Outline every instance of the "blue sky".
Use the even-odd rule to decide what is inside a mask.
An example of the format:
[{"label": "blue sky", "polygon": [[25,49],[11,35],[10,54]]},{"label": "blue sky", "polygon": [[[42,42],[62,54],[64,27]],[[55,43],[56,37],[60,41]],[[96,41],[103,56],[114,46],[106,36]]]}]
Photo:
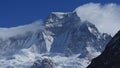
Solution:
[{"label": "blue sky", "polygon": [[119,4],[120,3],[119,0],[88,0],[90,1],[86,0],[0,0],[0,27],[12,27],[20,25],[28,24],[37,20],[41,19],[45,20],[50,13],[53,12],[57,11],[62,12],[68,12],[72,11],[79,6],[84,4],[92,2],[95,3],[107,4],[108,3],[115,3]]}]

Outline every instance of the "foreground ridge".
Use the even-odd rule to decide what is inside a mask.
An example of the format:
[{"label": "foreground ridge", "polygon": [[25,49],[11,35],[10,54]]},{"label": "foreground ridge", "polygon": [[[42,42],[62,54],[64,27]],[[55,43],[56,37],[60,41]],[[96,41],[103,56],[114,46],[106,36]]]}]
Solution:
[{"label": "foreground ridge", "polygon": [[120,68],[120,30],[112,39],[107,45],[106,48],[101,55],[94,59],[93,59],[92,63],[86,68]]}]

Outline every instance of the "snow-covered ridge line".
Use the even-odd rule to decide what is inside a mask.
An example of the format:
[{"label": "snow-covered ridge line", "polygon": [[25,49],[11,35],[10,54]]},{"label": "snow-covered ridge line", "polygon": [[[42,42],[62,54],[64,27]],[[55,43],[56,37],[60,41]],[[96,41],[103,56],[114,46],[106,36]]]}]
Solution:
[{"label": "snow-covered ridge line", "polygon": [[64,18],[64,15],[70,14],[67,12],[53,12],[50,14],[54,14],[55,15],[60,19]]},{"label": "snow-covered ridge line", "polygon": [[27,32],[34,32],[38,30],[41,30],[45,27],[41,25],[43,24],[39,21],[37,21],[35,22],[34,23],[21,26],[14,27],[8,28],[0,28],[0,38],[7,38],[12,37],[18,35],[25,34]]},{"label": "snow-covered ridge line", "polygon": [[52,14],[59,14],[63,15],[64,14],[68,14],[70,12],[52,12]]}]

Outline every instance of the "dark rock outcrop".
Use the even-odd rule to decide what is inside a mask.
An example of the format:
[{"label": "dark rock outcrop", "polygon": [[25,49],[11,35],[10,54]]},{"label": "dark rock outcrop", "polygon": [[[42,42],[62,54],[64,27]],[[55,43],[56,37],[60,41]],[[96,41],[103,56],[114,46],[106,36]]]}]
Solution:
[{"label": "dark rock outcrop", "polygon": [[52,60],[46,58],[42,60],[36,60],[38,61],[34,62],[33,66],[30,67],[33,68],[54,68],[54,65]]},{"label": "dark rock outcrop", "polygon": [[94,59],[93,60],[89,66],[86,68],[120,68],[120,30],[112,39],[108,44],[106,47],[106,48],[101,55]]}]

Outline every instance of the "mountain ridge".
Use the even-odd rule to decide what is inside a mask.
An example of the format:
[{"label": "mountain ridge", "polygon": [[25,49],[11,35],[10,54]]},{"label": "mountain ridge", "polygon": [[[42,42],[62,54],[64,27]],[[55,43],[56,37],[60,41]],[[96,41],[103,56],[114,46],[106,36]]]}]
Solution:
[{"label": "mountain ridge", "polygon": [[111,40],[107,45],[105,49],[101,55],[94,59],[93,59],[91,63],[87,68],[119,68],[120,66],[120,45],[119,47],[120,43],[120,31],[118,31],[118,32]]}]

